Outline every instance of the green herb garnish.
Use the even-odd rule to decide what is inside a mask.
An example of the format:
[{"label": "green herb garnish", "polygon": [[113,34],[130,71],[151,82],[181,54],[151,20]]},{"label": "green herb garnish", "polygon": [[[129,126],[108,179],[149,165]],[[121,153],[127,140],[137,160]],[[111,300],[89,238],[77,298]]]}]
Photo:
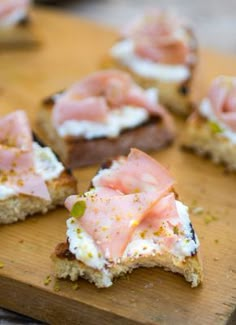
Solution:
[{"label": "green herb garnish", "polygon": [[213,134],[215,134],[223,132],[223,130],[219,125],[219,124],[213,121],[209,121],[209,125]]},{"label": "green herb garnish", "polygon": [[83,216],[86,209],[86,202],[84,201],[79,201],[75,203],[72,208],[71,212],[71,216],[77,218],[81,218]]}]

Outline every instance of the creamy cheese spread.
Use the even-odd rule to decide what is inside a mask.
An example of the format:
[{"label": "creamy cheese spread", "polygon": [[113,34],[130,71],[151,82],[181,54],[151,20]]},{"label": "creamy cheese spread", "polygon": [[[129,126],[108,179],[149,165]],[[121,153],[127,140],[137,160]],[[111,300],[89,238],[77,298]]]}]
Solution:
[{"label": "creamy cheese spread", "polygon": [[220,137],[224,137],[230,140],[232,144],[236,144],[236,132],[232,131],[229,127],[219,120],[215,114],[210,101],[208,98],[205,98],[201,103],[199,109],[199,113],[208,120],[217,124],[219,127],[221,131],[216,133],[217,136]]},{"label": "creamy cheese spread", "polygon": [[[109,138],[113,138],[118,137],[122,130],[136,127],[140,125],[149,119],[149,114],[147,110],[139,107],[125,106],[125,107],[109,111],[107,115],[107,120],[104,122],[95,122],[86,120],[82,121],[70,120],[66,121],[60,126],[57,129],[58,134],[62,137],[71,136],[82,137],[86,139],[91,139],[105,137]],[[150,93],[152,97],[154,93]]]},{"label": "creamy cheese spread", "polygon": [[152,79],[162,80],[164,82],[181,82],[189,78],[190,74],[190,70],[187,66],[178,64],[179,65],[174,65],[158,63],[152,61],[147,59],[142,58],[136,55],[134,51],[134,42],[130,39],[126,39],[121,41],[120,41],[113,46],[111,50],[111,56],[116,59],[120,62],[125,66],[138,75],[145,78]]},{"label": "creamy cheese spread", "polygon": [[[35,172],[40,175],[42,176],[42,177],[45,181],[49,181],[59,177],[62,172],[64,171],[64,167],[61,162],[58,161],[55,155],[50,148],[46,147],[41,147],[38,143],[34,142],[33,144],[34,160]],[[0,200],[4,200],[18,194],[18,192],[14,189],[9,186],[1,185],[0,186]]]},{"label": "creamy cheese spread", "polygon": [[63,165],[57,158],[53,152],[49,147],[41,147],[38,143],[34,143],[33,145],[34,155],[34,161],[35,169],[36,173],[42,176],[45,181],[49,181],[59,177],[62,172],[64,171],[64,167]]}]

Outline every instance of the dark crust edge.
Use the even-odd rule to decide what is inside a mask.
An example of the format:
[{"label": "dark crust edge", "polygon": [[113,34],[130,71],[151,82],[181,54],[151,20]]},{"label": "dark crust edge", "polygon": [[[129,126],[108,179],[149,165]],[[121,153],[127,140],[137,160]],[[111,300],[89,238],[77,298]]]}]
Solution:
[{"label": "dark crust edge", "polygon": [[65,258],[71,261],[76,259],[76,256],[72,253],[71,253],[69,249],[69,244],[67,240],[67,242],[63,242],[58,244],[55,249],[55,250],[54,254],[55,252],[56,257],[63,259]]}]

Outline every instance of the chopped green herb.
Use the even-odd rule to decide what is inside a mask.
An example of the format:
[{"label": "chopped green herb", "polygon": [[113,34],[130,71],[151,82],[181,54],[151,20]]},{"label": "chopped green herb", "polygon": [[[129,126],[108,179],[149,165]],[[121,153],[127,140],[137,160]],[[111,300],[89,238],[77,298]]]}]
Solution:
[{"label": "chopped green herb", "polygon": [[72,208],[71,212],[71,216],[75,217],[76,218],[81,218],[83,216],[86,209],[86,202],[84,201],[79,201],[75,203]]},{"label": "chopped green herb", "polygon": [[210,121],[208,122],[210,127],[213,134],[215,134],[223,132],[223,130],[219,125],[219,124],[213,121]]}]

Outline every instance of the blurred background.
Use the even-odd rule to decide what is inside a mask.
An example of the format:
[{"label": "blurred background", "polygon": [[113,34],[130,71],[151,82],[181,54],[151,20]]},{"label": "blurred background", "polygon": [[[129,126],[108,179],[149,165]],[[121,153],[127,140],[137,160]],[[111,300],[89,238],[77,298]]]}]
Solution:
[{"label": "blurred background", "polygon": [[98,22],[116,27],[122,26],[125,23],[132,17],[140,13],[146,8],[155,7],[172,8],[189,19],[194,27],[200,43],[205,47],[212,48],[220,51],[227,52],[236,53],[236,1],[234,0],[174,0],[76,0],[37,0],[34,2],[46,5],[56,6],[62,10],[70,12],[74,15],[80,15],[94,20]]}]

